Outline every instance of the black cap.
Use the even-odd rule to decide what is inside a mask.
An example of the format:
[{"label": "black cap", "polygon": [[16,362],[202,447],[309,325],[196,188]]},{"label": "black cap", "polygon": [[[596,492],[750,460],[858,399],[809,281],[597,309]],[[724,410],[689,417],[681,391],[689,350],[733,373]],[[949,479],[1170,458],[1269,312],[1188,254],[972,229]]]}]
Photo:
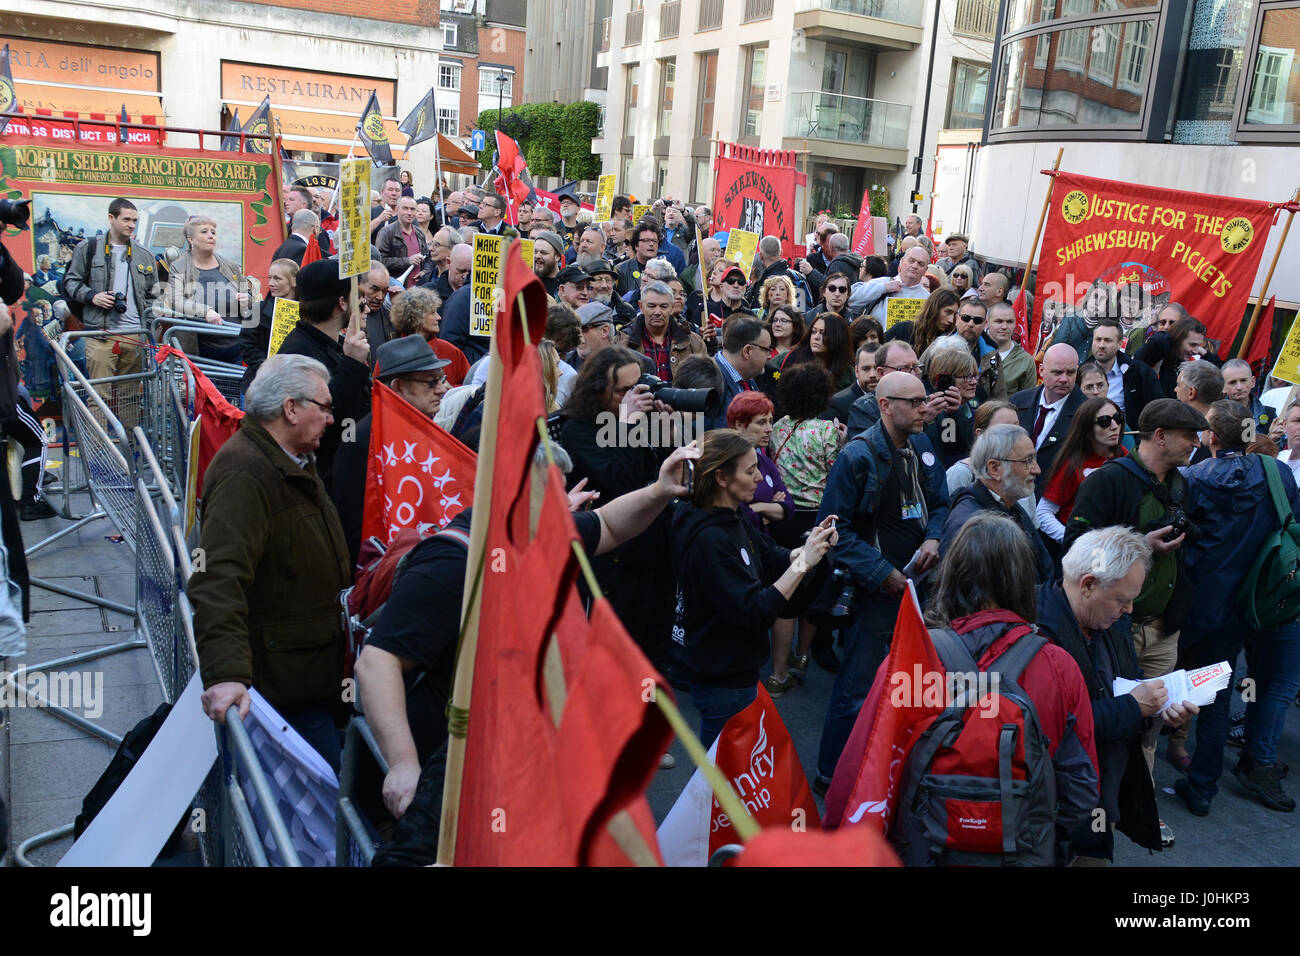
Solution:
[{"label": "black cap", "polygon": [[1138,428],[1140,433],[1151,434],[1155,429],[1203,431],[1209,426],[1203,415],[1193,407],[1175,399],[1167,399],[1152,400],[1144,407],[1139,419]]},{"label": "black cap", "polygon": [[339,279],[339,261],[333,258],[314,261],[301,268],[297,274],[296,281],[297,294],[299,301],[305,301],[343,297],[348,296],[350,292],[350,279]]},{"label": "black cap", "polygon": [[617,271],[609,260],[597,257],[578,260],[577,264],[591,277],[599,275],[608,275],[617,279]]},{"label": "black cap", "polygon": [[382,381],[405,374],[442,368],[450,364],[448,360],[439,358],[427,341],[418,334],[393,339],[379,345],[376,351],[375,375]]},{"label": "black cap", "polygon": [[466,202],[460,208],[458,215],[472,219],[478,219],[480,211],[478,205]]},{"label": "black cap", "polygon": [[572,283],[580,283],[590,281],[591,277],[585,270],[576,264],[572,264],[567,266],[558,273],[555,280],[557,284]]}]

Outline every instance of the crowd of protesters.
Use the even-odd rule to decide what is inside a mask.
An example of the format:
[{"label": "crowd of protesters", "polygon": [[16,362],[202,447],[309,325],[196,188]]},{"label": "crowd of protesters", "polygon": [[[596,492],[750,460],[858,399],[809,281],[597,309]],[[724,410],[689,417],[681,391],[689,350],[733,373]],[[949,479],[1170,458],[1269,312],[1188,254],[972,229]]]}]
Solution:
[{"label": "crowd of protesters", "polygon": [[[1025,670],[1025,689],[1042,712],[1057,777],[1063,863],[1110,859],[1115,829],[1152,850],[1174,844],[1151,783],[1158,738],[1167,729],[1166,759],[1184,774],[1175,792],[1193,814],[1207,815],[1219,788],[1225,742],[1242,746],[1233,774],[1247,793],[1275,811],[1293,811],[1278,750],[1282,721],[1300,686],[1300,623],[1250,630],[1236,594],[1278,521],[1267,473],[1275,470],[1288,506],[1300,517],[1291,443],[1300,441],[1300,398],[1265,408],[1249,365],[1223,361],[1201,322],[1172,301],[1134,313],[1111,289],[1095,289],[1040,342],[1017,341],[1011,277],[978,261],[961,234],[935,245],[911,216],[890,256],[857,256],[833,222],[818,222],[804,256],[792,257],[775,236],[761,237],[751,270],[727,258],[709,209],[660,198],[633,224],[627,197],[617,197],[611,221],[595,224],[574,193],[560,193],[558,214],[528,203],[509,226],[501,198],[475,188],[430,199],[404,195],[395,180],[375,197],[372,262],[355,317],[332,259],[298,267],[310,242],[332,252],[328,197],[296,189],[285,213],[293,234],[272,263],[265,303],[215,250],[215,224],[194,219],[169,308],[214,324],[241,322],[241,341],[198,339],[199,354],[248,363],[243,437],[219,451],[208,475],[201,524],[208,565],[191,587],[208,714],[218,721],[256,685],[332,763],[337,763],[344,639],[336,599],[357,568],[365,473],[345,418],[367,433],[371,383],[377,378],[470,447],[478,447],[488,342],[470,334],[469,244],[474,230],[534,240],[533,270],[551,298],[541,370],[551,429],[599,587],[647,658],[696,704],[705,745],[765,687],[772,697],[799,692],[811,665],[834,673],[812,784],[825,795],[888,649],[909,580],[931,624],[950,628],[984,667],[1032,624],[1055,648]],[[389,771],[382,803],[396,819],[441,790],[431,783],[442,748],[466,552],[460,540],[438,533],[373,630],[356,670]],[[715,394],[700,428],[658,448],[608,442],[601,427],[674,410],[654,395],[655,381]],[[1160,678],[1174,670],[1236,660],[1244,648],[1257,692],[1235,717],[1232,685],[1206,707],[1170,698],[1158,680],[1117,695],[1116,678]],[[273,360],[264,358],[274,298],[296,298],[302,318]],[[1099,806],[1107,826],[1084,825]],[[925,300],[896,314],[897,299]]]}]

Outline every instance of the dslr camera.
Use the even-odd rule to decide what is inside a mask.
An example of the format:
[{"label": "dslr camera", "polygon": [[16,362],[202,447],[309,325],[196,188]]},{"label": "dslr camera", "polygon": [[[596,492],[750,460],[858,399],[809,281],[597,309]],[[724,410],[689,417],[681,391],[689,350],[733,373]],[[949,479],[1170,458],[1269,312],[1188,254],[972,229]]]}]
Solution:
[{"label": "dslr camera", "polygon": [[114,291],[113,296],[114,300],[113,311],[117,313],[122,314],[127,311],[127,305],[125,293]]},{"label": "dslr camera", "polygon": [[648,386],[651,394],[655,399],[664,403],[677,412],[702,413],[708,416],[715,416],[720,412],[721,398],[716,388],[696,389],[674,388],[655,376],[645,372],[637,383]]},{"label": "dslr camera", "polygon": [[1163,537],[1166,541],[1172,540],[1183,534],[1187,535],[1185,543],[1189,544],[1199,540],[1202,536],[1202,530],[1190,520],[1182,508],[1177,505],[1170,505],[1163,516],[1148,523],[1145,529],[1146,533],[1163,529],[1170,529]]},{"label": "dslr camera", "polygon": [[0,225],[11,226],[21,229],[26,229],[30,214],[30,200],[20,200],[0,199]]},{"label": "dslr camera", "polygon": [[839,588],[838,593],[829,615],[833,618],[845,618],[852,614],[858,595],[858,588],[853,582],[847,569],[840,567],[832,570],[830,586],[832,589]]}]

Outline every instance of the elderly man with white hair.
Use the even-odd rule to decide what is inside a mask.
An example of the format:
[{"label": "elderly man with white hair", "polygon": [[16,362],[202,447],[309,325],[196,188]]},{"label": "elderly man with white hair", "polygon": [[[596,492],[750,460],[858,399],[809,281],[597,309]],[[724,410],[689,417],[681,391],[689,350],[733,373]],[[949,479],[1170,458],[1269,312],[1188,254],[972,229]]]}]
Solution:
[{"label": "elderly man with white hair", "polygon": [[923,248],[914,245],[906,249],[899,260],[897,277],[892,278],[884,276],[855,284],[850,291],[849,310],[853,315],[868,314],[881,323],[882,327],[887,327],[890,301],[906,299],[927,299],[930,293],[923,280],[929,263],[929,257]]},{"label": "elderly man with white hair", "polygon": [[1100,828],[1091,822],[1071,833],[1071,848],[1078,865],[1105,865],[1113,856],[1113,831],[1117,829],[1140,846],[1153,850],[1161,849],[1161,835],[1155,793],[1142,751],[1143,732],[1159,721],[1177,728],[1199,710],[1190,701],[1171,702],[1161,679],[1138,684],[1125,694],[1114,693],[1115,678],[1139,680],[1142,675],[1130,636],[1130,616],[1152,562],[1152,549],[1143,536],[1121,525],[1092,530],[1078,537],[1064,557],[1062,580],[1041,584],[1038,590],[1038,631],[1071,654],[1083,675],[1092,703],[1100,783]]},{"label": "elderly man with white hair", "polygon": [[262,364],[245,397],[245,413],[238,432],[221,447],[204,474],[200,553],[188,590],[193,609],[205,714],[222,724],[233,705],[243,718],[250,708],[249,687],[254,687],[337,771],[340,751],[337,721],[340,716],[345,640],[338,608],[338,594],[352,582],[347,549],[339,517],[316,470],[315,453],[333,416],[329,369],[306,355],[281,353]]}]

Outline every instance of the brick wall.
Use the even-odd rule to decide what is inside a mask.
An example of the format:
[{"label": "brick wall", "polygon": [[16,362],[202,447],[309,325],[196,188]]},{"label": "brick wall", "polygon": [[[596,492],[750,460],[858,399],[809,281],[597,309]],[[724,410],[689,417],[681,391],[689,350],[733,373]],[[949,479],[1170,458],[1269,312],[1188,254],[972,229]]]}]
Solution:
[{"label": "brick wall", "polygon": [[503,64],[514,67],[515,73],[511,97],[506,106],[523,103],[524,65],[527,44],[524,30],[498,26],[492,26],[478,30],[478,59],[465,58],[462,74],[461,105],[461,124],[464,129],[473,129],[479,114],[479,63]]},{"label": "brick wall", "polygon": [[372,0],[244,0],[249,2],[319,13],[368,18],[413,25],[437,26],[439,20],[439,0],[389,0],[380,6]]}]

